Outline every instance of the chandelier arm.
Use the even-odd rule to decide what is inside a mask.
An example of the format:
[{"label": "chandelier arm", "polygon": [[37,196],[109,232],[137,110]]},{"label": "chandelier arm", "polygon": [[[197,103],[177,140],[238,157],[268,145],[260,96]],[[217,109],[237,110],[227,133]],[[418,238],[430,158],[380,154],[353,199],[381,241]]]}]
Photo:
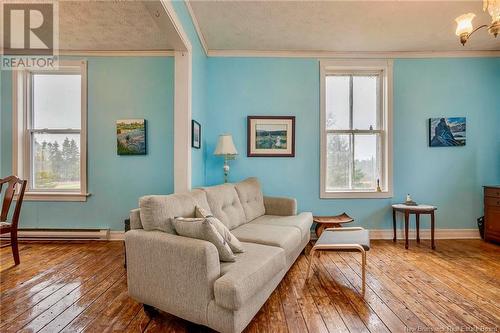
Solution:
[{"label": "chandelier arm", "polygon": [[485,24],[483,25],[482,25],[476,28],[470,33],[467,36],[467,38],[470,38],[471,35],[477,31],[482,28],[489,27],[489,26]]}]

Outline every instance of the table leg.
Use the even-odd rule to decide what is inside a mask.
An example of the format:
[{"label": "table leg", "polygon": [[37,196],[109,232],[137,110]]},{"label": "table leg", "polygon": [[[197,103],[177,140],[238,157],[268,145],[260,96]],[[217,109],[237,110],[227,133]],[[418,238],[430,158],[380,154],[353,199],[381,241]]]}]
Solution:
[{"label": "table leg", "polygon": [[420,214],[418,213],[416,213],[416,237],[417,243],[420,243],[419,228],[420,230]]},{"label": "table leg", "polygon": [[435,249],[435,215],[433,210],[431,213],[431,246],[434,251]]},{"label": "table leg", "polygon": [[306,278],[306,282],[308,281],[312,264],[313,259],[315,254],[315,250],[316,249],[312,248],[309,255],[309,264],[307,269]]},{"label": "table leg", "polygon": [[393,242],[396,242],[396,210],[393,209]]},{"label": "table leg", "polygon": [[363,249],[361,253],[362,255],[362,291],[363,297],[365,294],[366,274],[366,251],[364,250]]},{"label": "table leg", "polygon": [[409,243],[408,237],[409,221],[409,212],[407,211],[405,211],[405,249],[408,249]]}]

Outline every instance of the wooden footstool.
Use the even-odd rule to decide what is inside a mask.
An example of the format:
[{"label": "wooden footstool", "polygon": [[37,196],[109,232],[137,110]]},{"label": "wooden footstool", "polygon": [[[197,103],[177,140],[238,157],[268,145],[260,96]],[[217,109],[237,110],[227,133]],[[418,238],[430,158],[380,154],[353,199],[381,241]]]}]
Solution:
[{"label": "wooden footstool", "polygon": [[333,216],[313,216],[313,220],[316,224],[315,231],[316,235],[319,237],[325,228],[340,228],[345,223],[349,223],[355,220],[352,218],[344,212],[344,213],[339,215]]},{"label": "wooden footstool", "polygon": [[369,232],[363,228],[359,227],[346,227],[344,228],[329,228],[325,229],[310,251],[310,258],[306,276],[306,281],[309,279],[310,271],[315,253],[318,252],[318,256],[321,251],[342,251],[349,250],[361,252],[362,258],[362,294],[365,295],[365,277],[366,257],[366,253],[370,248],[370,243]]}]

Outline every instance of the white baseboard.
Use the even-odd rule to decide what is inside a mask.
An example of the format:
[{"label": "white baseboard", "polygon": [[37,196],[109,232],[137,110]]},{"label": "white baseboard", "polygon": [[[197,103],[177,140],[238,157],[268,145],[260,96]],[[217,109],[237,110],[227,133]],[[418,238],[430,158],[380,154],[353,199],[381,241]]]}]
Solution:
[{"label": "white baseboard", "polygon": [[[435,229],[435,239],[480,239],[480,235],[478,229]],[[370,229],[370,239],[375,240],[393,240],[393,229]],[[430,229],[420,229],[420,239],[430,239],[431,234]],[[404,230],[398,228],[396,234],[398,240],[404,239]],[[416,239],[416,231],[412,228],[409,232],[409,239]],[[311,239],[317,239],[316,235],[313,230],[311,233]]]},{"label": "white baseboard", "polygon": [[[18,235],[21,240],[94,240],[117,241],[124,241],[124,231],[111,231],[106,228],[101,230],[74,230],[19,230]],[[435,239],[480,239],[479,231],[476,229],[435,229]],[[393,229],[370,229],[370,238],[373,240],[378,239],[385,240],[389,240],[393,238]],[[420,229],[420,239],[430,239],[430,229]],[[397,239],[404,239],[404,230],[398,228],[397,233]],[[416,231],[412,228],[409,232],[409,239],[416,239]],[[311,231],[311,238],[316,239],[315,231]],[[10,235],[4,234],[0,239],[8,239]]]},{"label": "white baseboard", "polygon": [[124,236],[125,232],[123,231],[110,231],[109,238],[108,240],[113,241],[122,241],[124,240]]},{"label": "white baseboard", "polygon": [[[21,240],[110,240],[110,229],[100,229],[78,230],[70,230],[56,229],[52,230],[48,229],[44,230],[28,229],[22,230],[18,230],[18,238]],[[7,234],[3,234],[1,239],[9,239],[11,235]]]},{"label": "white baseboard", "polygon": [[[478,229],[435,229],[435,239],[480,239],[480,235]],[[393,229],[371,229],[370,232],[370,239],[393,239]],[[430,229],[420,229],[420,239],[431,239],[431,234]],[[398,239],[404,239],[404,230],[398,229],[396,234]],[[412,228],[409,232],[409,239],[416,239],[416,231]]]}]

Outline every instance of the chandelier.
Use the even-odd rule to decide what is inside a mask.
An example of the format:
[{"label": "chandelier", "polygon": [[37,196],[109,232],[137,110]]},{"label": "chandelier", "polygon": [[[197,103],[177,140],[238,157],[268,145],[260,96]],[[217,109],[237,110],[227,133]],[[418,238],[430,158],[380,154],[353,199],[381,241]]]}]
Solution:
[{"label": "chandelier", "polygon": [[483,11],[488,11],[488,12],[492,19],[491,25],[484,24],[474,29],[472,24],[472,20],[477,16],[473,13],[464,14],[456,18],[455,20],[457,24],[456,35],[459,36],[461,44],[464,45],[473,33],[477,31],[482,28],[487,28],[489,33],[493,35],[495,39],[500,31],[500,0],[483,0]]}]

